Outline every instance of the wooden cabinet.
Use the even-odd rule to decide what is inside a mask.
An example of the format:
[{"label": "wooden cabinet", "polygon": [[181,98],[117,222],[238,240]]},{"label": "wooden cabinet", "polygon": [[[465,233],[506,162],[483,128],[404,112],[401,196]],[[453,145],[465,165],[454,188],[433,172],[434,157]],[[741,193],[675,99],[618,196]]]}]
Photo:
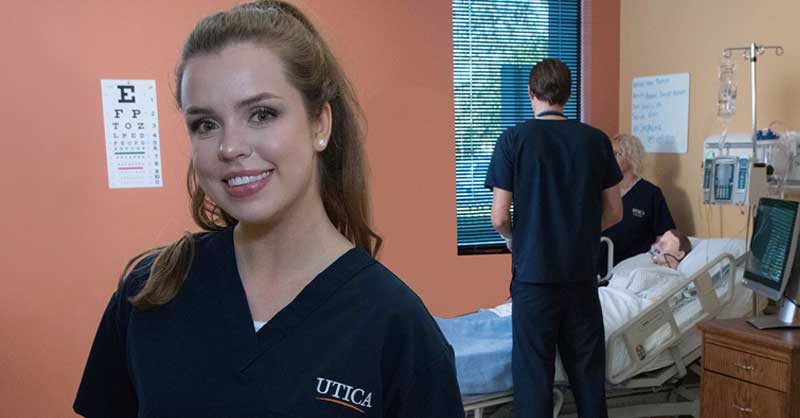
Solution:
[{"label": "wooden cabinet", "polygon": [[742,319],[703,321],[698,326],[703,332],[701,418],[745,417],[752,418],[800,418],[800,330],[758,330]]}]

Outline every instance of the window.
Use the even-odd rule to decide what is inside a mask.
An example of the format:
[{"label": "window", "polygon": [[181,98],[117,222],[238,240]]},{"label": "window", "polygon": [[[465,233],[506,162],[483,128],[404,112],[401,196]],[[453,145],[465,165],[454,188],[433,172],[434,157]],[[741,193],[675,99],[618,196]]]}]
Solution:
[{"label": "window", "polygon": [[568,65],[572,73],[572,94],[564,112],[571,119],[580,119],[581,17],[581,0],[453,0],[454,80],[456,163],[457,225],[459,254],[502,252],[505,248],[504,242],[491,226],[490,214],[492,195],[483,185],[496,140],[505,129],[533,116],[527,92],[530,67],[544,58],[559,58]]}]

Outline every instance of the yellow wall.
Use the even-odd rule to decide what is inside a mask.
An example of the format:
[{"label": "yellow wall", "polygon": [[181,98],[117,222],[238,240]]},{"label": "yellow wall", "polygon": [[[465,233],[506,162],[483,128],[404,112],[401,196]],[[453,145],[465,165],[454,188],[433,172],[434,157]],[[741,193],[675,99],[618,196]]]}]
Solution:
[{"label": "yellow wall", "polygon": [[[650,154],[646,161],[645,177],[661,187],[665,194],[677,226],[693,235],[745,237],[746,215],[737,207],[706,207],[702,206],[701,167],[703,139],[722,131],[722,125],[716,117],[715,105],[718,88],[717,70],[722,50],[728,47],[746,46],[755,41],[762,44],[784,46],[785,54],[779,58],[769,51],[757,64],[758,127],[766,128],[772,120],[782,120],[791,130],[800,130],[800,1],[792,0],[621,0],[620,58],[620,130],[631,131],[631,79],[642,76],[688,72],[690,77],[689,127],[688,150],[687,154]],[[748,63],[741,58],[736,60],[738,88],[737,112],[729,132],[749,133],[751,129],[750,67]]]}]

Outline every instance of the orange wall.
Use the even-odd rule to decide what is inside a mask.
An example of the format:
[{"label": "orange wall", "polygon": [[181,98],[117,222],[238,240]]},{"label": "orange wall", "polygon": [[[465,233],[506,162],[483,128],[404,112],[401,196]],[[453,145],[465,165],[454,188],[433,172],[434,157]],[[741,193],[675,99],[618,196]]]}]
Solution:
[{"label": "orange wall", "polygon": [[583,0],[584,11],[584,116],[586,121],[612,136],[618,133],[619,89],[620,54],[620,0]]},{"label": "orange wall", "polygon": [[[0,285],[0,402],[3,417],[71,417],[71,404],[97,323],[124,263],[137,252],[171,240],[191,225],[183,177],[188,159],[188,141],[172,99],[172,72],[182,40],[199,17],[237,2],[230,0],[146,0],[134,2],[100,0],[66,1],[17,2],[0,29],[5,59],[0,74],[6,83],[0,107],[5,132],[0,163],[7,239],[0,250]],[[509,256],[456,256],[456,237],[450,1],[303,0],[299,2],[326,35],[356,85],[369,122],[368,153],[372,170],[371,187],[377,229],[386,239],[380,259],[415,289],[435,315],[451,316],[498,303],[508,295]],[[157,79],[165,187],[156,189],[107,189],[100,78]],[[619,34],[619,0],[595,1],[591,18],[597,35],[591,40],[591,68],[603,69],[592,73],[587,95],[596,98],[586,111],[590,122],[614,134],[617,124]]]}]

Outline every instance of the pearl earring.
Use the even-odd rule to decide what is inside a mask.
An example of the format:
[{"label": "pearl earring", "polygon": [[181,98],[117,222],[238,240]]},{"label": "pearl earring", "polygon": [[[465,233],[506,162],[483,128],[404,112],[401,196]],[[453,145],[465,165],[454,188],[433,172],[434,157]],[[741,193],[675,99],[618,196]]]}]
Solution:
[{"label": "pearl earring", "polygon": [[325,140],[323,139],[322,139],[319,141],[319,145],[322,146],[326,145],[325,144]]}]

